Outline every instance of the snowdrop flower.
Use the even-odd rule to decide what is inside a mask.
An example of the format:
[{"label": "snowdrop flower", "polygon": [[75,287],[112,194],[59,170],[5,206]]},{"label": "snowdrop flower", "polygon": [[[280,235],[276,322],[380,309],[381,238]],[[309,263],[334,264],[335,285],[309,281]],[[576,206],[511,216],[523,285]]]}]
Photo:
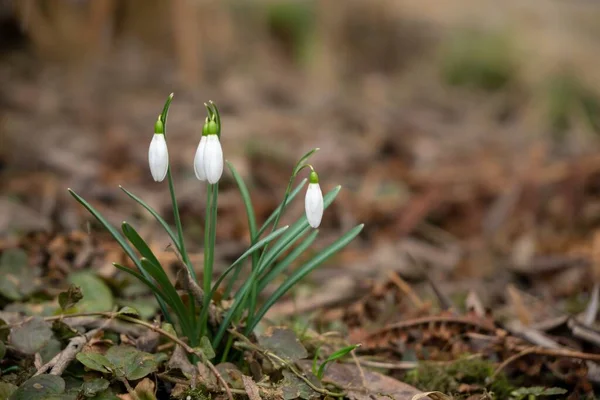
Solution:
[{"label": "snowdrop flower", "polygon": [[323,197],[319,182],[318,174],[314,171],[311,171],[309,178],[309,185],[306,193],[305,202],[305,210],[307,219],[311,227],[318,228],[321,222],[324,208],[323,203]]},{"label": "snowdrop flower", "polygon": [[150,169],[154,181],[159,182],[163,181],[167,173],[169,165],[169,156],[165,137],[163,124],[159,117],[155,125],[155,132],[152,140],[150,144],[148,156]]},{"label": "snowdrop flower", "polygon": [[206,177],[204,161],[204,153],[207,140],[208,126],[208,119],[203,126],[202,135],[201,139],[197,148],[194,160],[194,171],[196,176],[198,180],[202,181],[206,181]]},{"label": "snowdrop flower", "polygon": [[214,184],[218,182],[221,177],[223,170],[223,154],[222,149],[218,135],[218,128],[215,121],[211,120],[208,124],[207,131],[206,142],[204,150],[204,154],[203,161],[206,178],[210,184]]}]

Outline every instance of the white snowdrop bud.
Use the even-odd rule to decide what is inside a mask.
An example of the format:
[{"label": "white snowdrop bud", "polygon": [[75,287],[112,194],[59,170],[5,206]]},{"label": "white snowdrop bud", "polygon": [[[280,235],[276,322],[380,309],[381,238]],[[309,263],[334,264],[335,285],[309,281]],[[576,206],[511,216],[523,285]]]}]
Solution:
[{"label": "white snowdrop bud", "polygon": [[150,169],[153,179],[157,182],[163,181],[167,173],[169,165],[169,158],[167,146],[164,133],[164,128],[162,123],[159,118],[155,125],[155,133],[150,144],[148,156]]},{"label": "white snowdrop bud", "polygon": [[208,126],[208,134],[206,137],[206,142],[204,150],[204,169],[207,180],[210,184],[214,184],[218,182],[222,175],[223,169],[223,153],[219,138],[217,134],[218,129],[214,121],[209,121]]},{"label": "white snowdrop bud", "polygon": [[305,210],[307,219],[311,227],[318,228],[321,222],[324,208],[322,192],[319,183],[319,179],[317,174],[315,171],[311,171],[309,178],[309,183],[305,199]]},{"label": "white snowdrop bud", "polygon": [[201,139],[197,148],[194,160],[194,171],[196,176],[198,180],[202,181],[206,181],[205,165],[204,160],[204,153],[207,140],[207,130],[208,122],[204,124]]}]

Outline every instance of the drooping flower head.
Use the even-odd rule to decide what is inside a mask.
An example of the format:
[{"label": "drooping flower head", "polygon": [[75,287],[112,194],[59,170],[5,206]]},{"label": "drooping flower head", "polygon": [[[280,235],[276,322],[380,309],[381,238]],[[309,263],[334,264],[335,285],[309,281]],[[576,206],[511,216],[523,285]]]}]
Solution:
[{"label": "drooping flower head", "polygon": [[313,170],[312,170],[309,177],[309,183],[305,198],[305,211],[307,219],[311,227],[318,228],[321,222],[324,208],[323,201],[323,197],[319,182],[318,174]]},{"label": "drooping flower head", "polygon": [[210,184],[214,184],[218,182],[222,175],[223,169],[223,153],[218,134],[219,128],[214,120],[210,119],[208,123],[207,128],[206,144],[205,144],[203,161],[206,178]]},{"label": "drooping flower head", "polygon": [[159,117],[155,124],[154,135],[150,144],[148,156],[150,170],[154,181],[159,182],[163,181],[167,173],[169,165],[169,158],[166,140],[164,133],[164,126],[160,116]]},{"label": "drooping flower head", "polygon": [[207,140],[208,130],[208,117],[203,126],[201,139],[197,148],[194,160],[194,171],[196,176],[198,180],[202,181],[206,181],[206,177],[204,159],[204,152]]}]

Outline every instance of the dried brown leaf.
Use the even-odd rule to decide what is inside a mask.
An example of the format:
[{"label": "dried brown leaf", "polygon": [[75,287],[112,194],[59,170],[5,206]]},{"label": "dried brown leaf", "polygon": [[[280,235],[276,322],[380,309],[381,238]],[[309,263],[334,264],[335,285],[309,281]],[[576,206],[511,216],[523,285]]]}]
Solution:
[{"label": "dried brown leaf", "polygon": [[244,375],[242,375],[242,379],[244,386],[244,388],[246,391],[250,400],[261,400],[258,387],[251,377]]}]

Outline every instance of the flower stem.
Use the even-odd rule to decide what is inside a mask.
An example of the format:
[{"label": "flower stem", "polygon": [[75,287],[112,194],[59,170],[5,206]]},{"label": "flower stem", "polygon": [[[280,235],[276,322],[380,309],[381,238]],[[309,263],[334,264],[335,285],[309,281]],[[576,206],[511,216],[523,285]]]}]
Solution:
[{"label": "flower stem", "polygon": [[[217,207],[218,195],[218,183],[207,185],[207,198],[205,227],[204,250],[203,288],[205,296],[204,300],[202,316],[208,316],[208,308],[212,299],[210,298],[214,259],[214,250],[216,239]],[[207,330],[206,324],[207,318],[201,318],[202,334],[204,334]]]}]

